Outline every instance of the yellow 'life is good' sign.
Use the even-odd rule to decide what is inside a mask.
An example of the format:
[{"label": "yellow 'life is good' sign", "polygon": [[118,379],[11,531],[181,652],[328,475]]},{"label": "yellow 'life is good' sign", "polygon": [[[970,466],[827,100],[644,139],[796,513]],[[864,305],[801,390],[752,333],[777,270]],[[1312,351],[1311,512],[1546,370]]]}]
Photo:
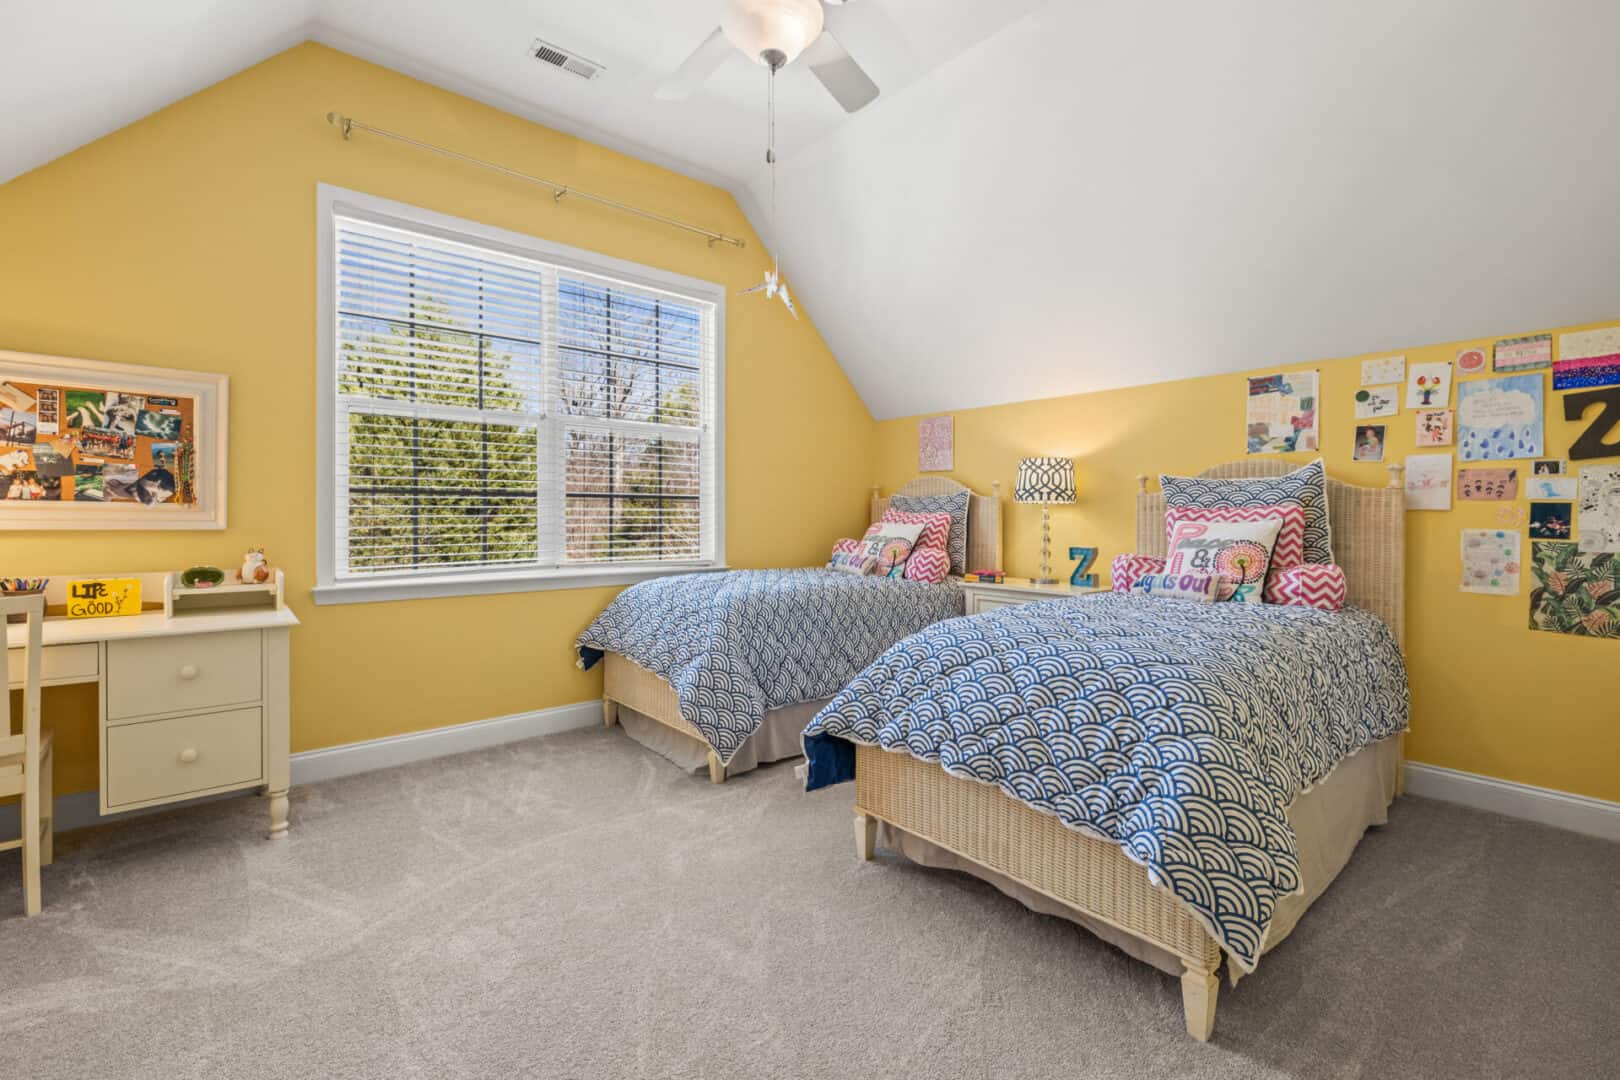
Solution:
[{"label": "yellow 'life is good' sign", "polygon": [[136,615],[142,612],[141,581],[137,578],[114,578],[110,579],[83,579],[70,581],[68,588],[67,615],[72,618]]}]

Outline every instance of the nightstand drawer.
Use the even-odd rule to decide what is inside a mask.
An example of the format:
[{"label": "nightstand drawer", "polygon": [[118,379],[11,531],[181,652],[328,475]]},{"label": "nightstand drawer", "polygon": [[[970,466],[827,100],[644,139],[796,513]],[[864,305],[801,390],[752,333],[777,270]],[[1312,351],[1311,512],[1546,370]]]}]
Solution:
[{"label": "nightstand drawer", "polygon": [[252,630],[217,633],[145,638],[107,643],[107,718],[111,721],[150,715],[259,701],[262,696],[260,631]]},{"label": "nightstand drawer", "polygon": [[257,707],[120,725],[106,729],[105,789],[108,808],[169,799],[258,781],[263,779],[261,710]]},{"label": "nightstand drawer", "polygon": [[1030,601],[1007,596],[978,594],[970,596],[968,606],[968,614],[976,614],[1007,606],[1013,606]]},{"label": "nightstand drawer", "polygon": [[[94,643],[44,646],[42,650],[41,667],[43,683],[74,681],[95,681],[99,674],[99,646]],[[25,649],[15,648],[7,651],[9,686],[20,687],[24,681]]]}]

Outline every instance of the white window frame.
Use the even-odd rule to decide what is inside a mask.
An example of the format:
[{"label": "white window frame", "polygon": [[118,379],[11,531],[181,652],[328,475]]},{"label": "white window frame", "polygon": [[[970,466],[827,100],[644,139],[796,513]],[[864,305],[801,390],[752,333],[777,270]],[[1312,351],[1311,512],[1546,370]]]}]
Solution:
[{"label": "white window frame", "polygon": [[[322,183],[317,185],[317,580],[312,594],[317,605],[623,585],[670,574],[725,569],[725,286]],[[714,304],[713,430],[709,433],[714,464],[714,489],[711,496],[714,550],[710,559],[695,562],[617,563],[575,567],[468,569],[432,574],[338,580],[336,575],[338,510],[336,425],[337,393],[336,255],[334,218],[346,216],[548,262],[562,268],[605,277]]]}]

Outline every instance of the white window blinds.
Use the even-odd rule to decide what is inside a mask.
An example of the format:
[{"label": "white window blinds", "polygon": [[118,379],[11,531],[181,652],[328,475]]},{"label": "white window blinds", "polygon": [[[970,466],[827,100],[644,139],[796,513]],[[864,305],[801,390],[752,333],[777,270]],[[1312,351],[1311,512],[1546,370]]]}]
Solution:
[{"label": "white window blinds", "polygon": [[544,571],[601,564],[705,563],[715,560],[715,303],[429,232],[335,215],[334,567],[336,579],[520,570]]}]

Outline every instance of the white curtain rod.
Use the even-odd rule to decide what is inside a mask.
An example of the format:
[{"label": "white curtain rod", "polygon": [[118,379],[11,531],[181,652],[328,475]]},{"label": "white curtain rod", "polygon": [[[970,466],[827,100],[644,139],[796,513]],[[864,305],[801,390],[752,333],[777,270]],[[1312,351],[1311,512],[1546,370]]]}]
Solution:
[{"label": "white curtain rod", "polygon": [[384,129],[376,127],[334,112],[325,115],[328,122],[339,127],[345,140],[349,139],[352,131],[358,130],[399,142],[549,189],[557,203],[567,196],[589,201],[705,237],[710,244],[722,243],[743,249],[745,241],[673,218],[526,173]]}]

